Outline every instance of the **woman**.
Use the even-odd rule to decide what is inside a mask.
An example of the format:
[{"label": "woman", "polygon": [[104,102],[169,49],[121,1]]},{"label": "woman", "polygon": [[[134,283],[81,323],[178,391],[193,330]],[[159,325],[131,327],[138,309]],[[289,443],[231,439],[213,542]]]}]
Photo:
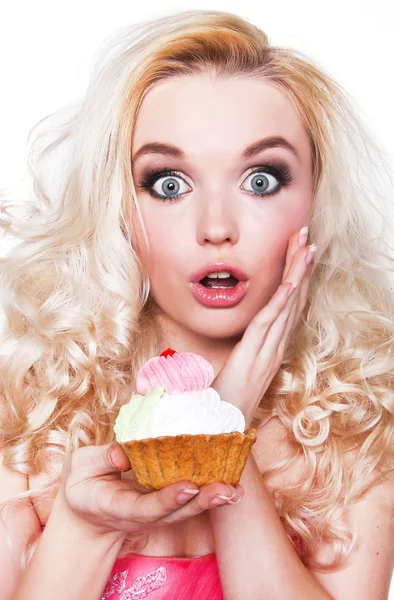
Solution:
[{"label": "woman", "polygon": [[[8,567],[1,583],[7,598],[53,597],[62,598],[226,598],[387,598],[393,563],[393,423],[392,372],[393,304],[390,274],[393,258],[386,240],[391,232],[388,211],[368,159],[379,152],[338,85],[312,63],[294,51],[270,46],[263,31],[229,12],[187,11],[126,28],[113,38],[97,66],[85,98],[38,160],[69,143],[69,155],[59,188],[48,192],[36,169],[36,207],[27,223],[9,217],[9,228],[24,240],[2,262],[1,278],[6,325],[1,357],[4,502],[19,496],[6,521],[10,544],[2,543],[1,558]],[[215,367],[214,385],[222,399],[237,405],[259,433],[238,488],[218,483],[198,489],[192,482],[181,482],[147,495],[139,489],[124,453],[113,441],[113,424],[120,406],[129,400],[141,364],[167,347],[202,354]],[[364,180],[354,178],[361,166]]]}]

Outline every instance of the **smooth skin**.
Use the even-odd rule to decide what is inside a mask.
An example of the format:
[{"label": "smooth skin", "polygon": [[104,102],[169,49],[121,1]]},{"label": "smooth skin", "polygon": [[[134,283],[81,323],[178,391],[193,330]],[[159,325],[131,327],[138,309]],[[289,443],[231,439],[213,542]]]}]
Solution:
[{"label": "smooth skin", "polygon": [[[245,492],[242,486],[233,487],[219,483],[212,484],[198,488],[193,482],[179,482],[154,492],[147,493],[136,481],[125,481],[120,478],[120,472],[131,468],[127,457],[120,445],[115,443],[104,446],[88,446],[80,448],[67,457],[64,467],[62,492],[72,510],[91,524],[98,534],[119,531],[127,533],[136,533],[185,520],[215,506],[237,503],[243,496]],[[241,384],[248,385],[250,401],[253,392],[255,405],[275,374],[275,364],[281,364],[287,341],[301,313],[306,300],[312,265],[305,262],[309,254],[313,260],[314,253],[299,245],[299,235],[295,234],[291,239],[282,283],[267,306],[257,315],[247,328],[242,341],[235,349],[215,386],[222,393],[233,370],[234,363],[242,362],[245,374],[243,380],[241,372]],[[229,399],[235,402],[239,395],[236,388]],[[248,415],[249,406],[238,406]],[[294,289],[292,282],[298,284]]]},{"label": "smooth skin", "polygon": [[[228,78],[218,81],[211,74],[169,79],[156,85],[145,97],[139,112],[132,142],[132,167],[138,200],[149,243],[149,250],[140,237],[141,254],[149,276],[151,292],[156,304],[157,320],[163,335],[162,347],[170,346],[179,351],[197,352],[211,362],[217,376],[251,321],[270,300],[281,283],[290,237],[308,224],[312,197],[312,159],[308,136],[290,101],[270,83],[249,78]],[[204,306],[197,301],[190,289],[190,277],[201,267],[218,261],[227,261],[240,267],[249,278],[247,294],[239,304],[231,308],[215,308]],[[248,158],[241,158],[245,149],[259,140],[280,135],[295,147],[296,154],[287,148],[279,146],[267,148]],[[157,152],[140,155],[141,148],[151,141],[178,147],[185,153],[183,159]],[[267,172],[268,164],[274,160],[289,171],[293,181],[285,187],[276,176]],[[172,169],[176,174],[159,176],[150,190],[140,185],[152,170]],[[169,183],[176,184],[179,198],[169,200]],[[269,187],[261,192],[253,182],[259,175]],[[139,231],[137,220],[134,231]]]},{"label": "smooth skin", "polygon": [[[213,364],[215,376],[214,386],[224,400],[238,405],[245,414],[247,425],[285,356],[287,345],[305,306],[313,264],[304,262],[309,251],[305,239],[298,242],[299,231],[308,223],[312,197],[312,170],[309,139],[290,101],[270,83],[240,77],[218,80],[207,74],[199,76],[172,78],[155,86],[145,97],[139,112],[132,142],[132,167],[139,203],[150,246],[149,253],[140,234],[139,245],[149,275],[162,346],[199,353]],[[154,540],[157,529],[172,531],[177,524],[196,522],[194,538],[199,540],[199,516],[207,510],[226,600],[266,598],[288,599],[383,600],[387,595],[393,560],[393,535],[388,523],[392,515],[392,491],[384,486],[358,504],[352,516],[363,547],[350,569],[331,574],[310,573],[302,564],[287,537],[258,469],[271,445],[280,443],[267,438],[267,430],[261,429],[238,488],[216,483],[199,489],[192,482],[180,482],[156,492],[146,493],[134,481],[128,460],[118,443],[80,448],[67,457],[63,471],[62,483],[43,535],[13,600],[31,600],[31,589],[41,598],[96,600],[105,583],[126,533],[148,531]],[[244,269],[249,279],[247,295],[232,309],[213,309],[199,304],[190,291],[190,275],[201,266],[219,260],[229,261]],[[272,160],[279,161],[290,171],[293,181],[287,186],[277,188],[276,194],[261,197],[251,194],[251,170]],[[153,196],[152,191],[139,185],[152,167],[175,170],[181,196],[171,203]],[[295,147],[296,154],[283,147],[268,148],[244,160],[241,153],[258,139],[281,135]],[[133,160],[138,150],[149,141],[170,144],[182,149],[185,158],[150,153]],[[165,557],[169,538],[161,538],[154,548]],[[153,184],[162,194],[165,178]],[[289,298],[290,282],[299,284]],[[197,492],[179,499],[184,489]],[[274,176],[267,176],[272,187],[278,183]],[[58,584],[72,579],[72,587]],[[211,504],[216,496],[222,505]],[[180,544],[185,539],[181,529]],[[84,572],[77,568],[83,562]]]},{"label": "smooth skin", "polygon": [[[153,153],[143,155],[132,161],[134,179],[137,183],[138,198],[150,245],[150,252],[145,251],[143,259],[149,273],[152,294],[157,304],[157,319],[165,333],[165,343],[179,350],[196,351],[208,358],[220,372],[213,385],[225,400],[238,405],[249,423],[258,404],[283,360],[288,341],[306,303],[312,265],[306,263],[306,256],[314,256],[306,246],[307,236],[300,237],[299,230],[306,225],[312,196],[311,158],[308,137],[292,106],[282,93],[266,82],[231,78],[218,82],[212,75],[204,74],[200,76],[172,78],[155,86],[145,98],[139,112],[132,145],[134,155],[145,143],[157,141],[178,146],[186,154],[184,159]],[[182,482],[146,495],[133,479],[121,480],[119,474],[112,473],[107,448],[92,473],[91,453],[99,450],[85,447],[73,453],[72,462],[65,472],[65,495],[72,508],[100,528],[104,519],[108,528],[132,532],[155,528],[192,517],[213,506],[212,502],[237,501],[245,491],[220,484],[205,485],[194,498],[182,493],[182,489],[199,490],[192,482]],[[248,293],[235,308],[213,309],[199,304],[190,291],[190,276],[197,268],[216,260],[227,260],[239,266],[249,275]],[[272,174],[258,173],[269,180],[269,190],[277,189],[276,194],[256,196],[251,193],[252,168],[274,159],[291,170],[293,180],[290,186],[282,188]],[[164,182],[177,180],[180,197],[174,200],[160,199],[138,184],[151,167],[176,170],[179,175],[163,176],[153,185],[155,194],[165,195]],[[246,160],[239,160],[242,151],[258,139],[273,135],[282,136],[294,146],[298,155],[283,147],[269,148]],[[114,453],[121,466],[127,468],[127,459],[120,446],[115,444]],[[292,295],[287,295],[293,284],[298,284]],[[200,135],[203,130],[209,131],[209,136]],[[187,505],[181,507],[180,497]]]},{"label": "smooth skin", "polygon": [[[251,424],[254,414],[273,378],[282,364],[291,335],[298,323],[306,303],[316,248],[314,244],[304,248],[308,234],[299,234],[291,236],[282,282],[268,305],[255,316],[246,330],[241,340],[235,347],[219,376],[215,380],[214,386],[221,396],[239,408],[244,414],[247,426]],[[290,280],[292,285],[287,284]]]}]

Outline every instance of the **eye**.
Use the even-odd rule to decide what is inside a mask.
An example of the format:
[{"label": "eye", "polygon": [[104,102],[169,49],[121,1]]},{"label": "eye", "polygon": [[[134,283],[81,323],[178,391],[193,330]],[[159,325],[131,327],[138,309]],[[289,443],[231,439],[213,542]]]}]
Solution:
[{"label": "eye", "polygon": [[[256,167],[247,177],[244,181],[250,180],[251,189],[245,190],[255,196],[265,197],[278,193],[284,187],[290,184],[293,179],[288,168],[283,164],[271,161]],[[151,196],[162,200],[170,202],[179,198],[190,189],[183,177],[177,172],[170,169],[157,169],[148,172],[138,183],[139,189],[146,189]]]},{"label": "eye", "polygon": [[290,184],[293,179],[288,169],[283,164],[268,164],[257,167],[250,173],[244,181],[249,180],[252,189],[243,188],[247,191],[258,196],[267,196],[275,194],[280,191],[281,188]]},{"label": "eye", "polygon": [[[151,195],[164,201],[170,201],[180,197],[180,196],[188,190],[185,180],[178,174],[174,171],[170,170],[165,171],[162,170],[158,171],[149,172],[146,177],[139,181],[139,187],[142,188],[147,189]],[[182,183],[186,187],[182,189]]]}]

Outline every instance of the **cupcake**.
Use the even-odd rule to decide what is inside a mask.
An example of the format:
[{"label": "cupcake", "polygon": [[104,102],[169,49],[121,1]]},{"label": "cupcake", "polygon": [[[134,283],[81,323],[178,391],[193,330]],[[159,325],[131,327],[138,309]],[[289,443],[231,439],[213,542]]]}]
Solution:
[{"label": "cupcake", "polygon": [[239,482],[251,447],[256,439],[256,431],[252,427],[245,432],[245,420],[241,411],[233,405],[220,399],[219,395],[210,385],[214,378],[213,366],[200,355],[188,352],[178,352],[168,349],[159,356],[154,357],[145,363],[139,371],[137,381],[137,392],[128,403],[122,406],[114,424],[116,439],[126,452],[138,482],[146,489],[154,490],[182,480],[193,481],[198,487],[219,481],[236,487]]}]

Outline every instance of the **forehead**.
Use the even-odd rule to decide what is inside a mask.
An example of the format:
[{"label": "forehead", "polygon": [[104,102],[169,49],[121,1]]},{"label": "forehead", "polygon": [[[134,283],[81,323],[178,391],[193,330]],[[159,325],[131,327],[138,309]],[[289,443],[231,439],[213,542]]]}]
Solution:
[{"label": "forehead", "polygon": [[206,73],[192,76],[171,77],[156,84],[146,95],[139,110],[133,136],[132,155],[145,143],[157,141],[176,145],[184,149],[187,154],[197,156],[216,151],[240,154],[245,147],[256,139],[267,136],[281,136],[289,140],[307,160],[310,150],[308,137],[300,118],[291,101],[283,92],[268,81],[249,77],[229,77],[218,80],[214,75]]}]

